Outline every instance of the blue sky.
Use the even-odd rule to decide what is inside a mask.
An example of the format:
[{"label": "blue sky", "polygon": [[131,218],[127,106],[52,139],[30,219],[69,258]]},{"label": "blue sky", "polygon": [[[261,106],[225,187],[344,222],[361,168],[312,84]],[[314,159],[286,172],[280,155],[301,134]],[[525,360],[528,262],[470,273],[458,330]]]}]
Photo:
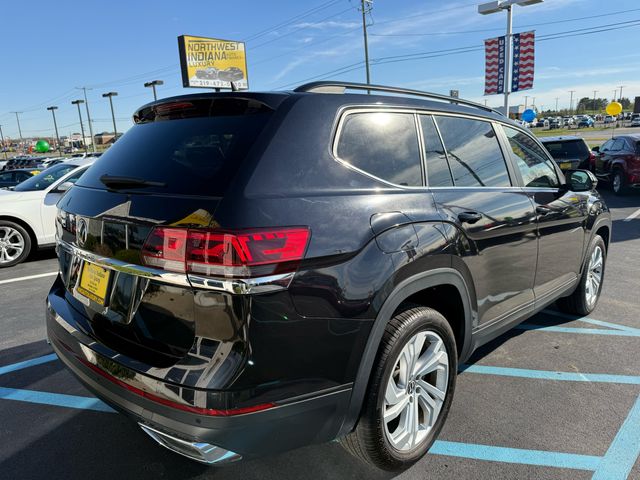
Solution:
[{"label": "blue sky", "polygon": [[[7,1],[0,6],[0,66],[0,123],[6,136],[18,137],[14,111],[20,111],[23,136],[49,136],[53,134],[52,118],[45,106],[58,105],[57,117],[62,136],[79,130],[77,111],[70,101],[81,96],[78,86],[92,87],[88,92],[95,133],[112,129],[108,101],[100,94],[114,90],[120,94],[114,98],[118,128],[122,131],[130,127],[134,109],[152,99],[151,91],[142,87],[145,80],[162,79],[166,84],[158,89],[161,97],[198,91],[181,87],[177,39],[181,33],[247,41],[250,84],[253,90],[280,89],[337,70],[329,78],[364,82],[361,19],[357,0],[318,0],[305,2],[286,0],[236,2],[145,0],[113,1],[106,3],[67,0]],[[483,39],[504,34],[505,14],[477,15],[477,2],[467,0],[374,0],[369,26],[373,82],[448,93],[449,89],[458,89],[462,97],[483,102],[484,51],[480,50],[384,64],[383,57],[429,52],[482,45]],[[612,98],[615,88],[624,84],[624,96],[640,95],[640,56],[637,24],[626,24],[632,27],[593,34],[538,42],[536,48],[536,78],[533,90],[513,95],[512,104],[536,97],[537,106],[552,107],[558,96],[560,108],[569,106],[569,90],[576,90],[575,97],[592,96],[595,89],[600,97]],[[543,4],[514,8],[514,32],[535,29],[538,36],[640,19],[639,0],[546,0]],[[502,105],[501,97],[487,97],[490,105]],[[317,6],[316,11],[290,22]]]}]

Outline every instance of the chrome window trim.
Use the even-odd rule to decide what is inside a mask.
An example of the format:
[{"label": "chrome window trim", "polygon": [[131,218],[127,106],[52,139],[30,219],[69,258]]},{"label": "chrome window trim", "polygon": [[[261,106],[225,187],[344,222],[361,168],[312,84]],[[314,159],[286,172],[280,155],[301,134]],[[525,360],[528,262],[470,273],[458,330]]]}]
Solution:
[{"label": "chrome window trim", "polygon": [[57,244],[59,248],[63,249],[75,257],[113,271],[127,273],[150,280],[181,287],[222,292],[238,295],[258,294],[287,289],[293,279],[295,272],[286,273],[253,278],[237,278],[231,279],[216,277],[208,277],[186,273],[182,274],[125,262],[93,253],[79,248],[62,240],[58,239]]},{"label": "chrome window trim", "polygon": [[[395,184],[352,165],[339,157],[337,153],[337,148],[346,116],[355,113],[368,113],[385,112],[413,114],[419,123],[419,115],[444,116],[457,117],[490,123],[497,137],[498,134],[494,124],[499,124],[514,128],[528,135],[536,140],[540,146],[541,143],[518,125],[505,119],[491,118],[471,114],[456,112],[451,112],[426,108],[386,105],[372,105],[363,104],[359,105],[348,105],[340,107],[337,114],[337,122],[334,128],[333,138],[330,151],[333,160],[350,169],[391,187],[409,191],[427,191],[437,188],[479,188],[520,189],[522,185],[516,185],[507,164],[508,160],[502,152],[507,169],[511,186],[499,187],[447,187],[429,187],[423,152],[419,152],[423,163],[422,169],[424,177],[423,186],[407,186]],[[448,154],[437,123],[434,118],[434,122],[447,157],[447,163],[450,170]],[[418,142],[422,134],[420,125],[417,125]],[[503,146],[498,141],[501,151]]]},{"label": "chrome window trim", "polygon": [[[420,150],[419,132],[415,121],[416,110],[408,108],[386,107],[382,106],[366,106],[344,107],[340,109],[338,114],[339,118],[334,137],[331,152],[333,159],[342,165],[350,169],[367,176],[392,187],[407,190],[416,190],[423,191],[427,189],[423,179],[423,185],[415,186],[398,185],[359,168],[340,158],[338,154],[338,146],[345,120],[348,115],[362,113],[399,113],[410,114],[414,116],[414,124],[416,139],[418,143],[418,149]],[[422,175],[424,175],[424,171],[422,159],[422,154],[419,150],[419,158]]]}]

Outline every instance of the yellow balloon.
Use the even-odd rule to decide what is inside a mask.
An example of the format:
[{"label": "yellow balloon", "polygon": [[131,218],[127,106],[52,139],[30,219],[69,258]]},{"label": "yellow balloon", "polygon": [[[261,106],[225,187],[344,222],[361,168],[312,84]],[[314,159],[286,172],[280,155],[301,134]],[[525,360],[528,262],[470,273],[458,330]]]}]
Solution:
[{"label": "yellow balloon", "polygon": [[618,102],[612,102],[606,106],[606,113],[609,115],[615,116],[619,115],[622,111],[623,109],[622,105]]}]

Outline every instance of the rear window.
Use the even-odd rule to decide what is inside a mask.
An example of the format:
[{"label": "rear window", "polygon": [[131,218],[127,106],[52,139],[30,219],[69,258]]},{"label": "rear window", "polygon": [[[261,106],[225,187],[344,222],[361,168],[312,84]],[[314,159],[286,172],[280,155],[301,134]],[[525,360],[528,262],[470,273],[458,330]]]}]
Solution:
[{"label": "rear window", "polygon": [[223,195],[229,183],[239,169],[249,150],[271,116],[271,111],[263,111],[248,114],[181,118],[175,119],[164,118],[137,124],[104,153],[81,179],[77,185],[93,188],[106,189],[105,185],[99,180],[102,175],[129,177],[162,184],[157,186],[140,187],[127,189],[144,192],[215,196]]},{"label": "rear window", "polygon": [[544,145],[551,155],[556,159],[579,158],[585,158],[589,157],[589,149],[583,140],[567,140],[569,141],[549,142],[544,142]]}]

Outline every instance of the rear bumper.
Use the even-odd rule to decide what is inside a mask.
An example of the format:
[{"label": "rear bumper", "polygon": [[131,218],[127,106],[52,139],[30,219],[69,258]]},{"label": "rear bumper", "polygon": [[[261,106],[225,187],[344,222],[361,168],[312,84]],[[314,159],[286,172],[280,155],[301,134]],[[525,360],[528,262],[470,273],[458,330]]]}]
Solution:
[{"label": "rear bumper", "polygon": [[[248,413],[231,409],[218,414],[202,413],[175,408],[175,404],[186,403],[185,399],[191,399],[194,405],[204,402],[211,391],[191,389],[178,385],[164,382],[115,362],[105,352],[105,347],[83,333],[78,325],[74,324],[70,306],[52,290],[47,301],[47,330],[52,346],[62,362],[92,393],[109,405],[147,427],[145,431],[161,444],[181,454],[192,457],[179,448],[180,441],[193,445],[200,444],[202,448],[215,447],[218,451],[207,449],[214,463],[281,452],[309,444],[325,442],[335,438],[343,420],[351,394],[351,384],[329,389],[311,396],[297,397],[272,403],[264,410]],[[168,437],[177,440],[163,442]],[[158,433],[158,439],[151,432]]]}]

